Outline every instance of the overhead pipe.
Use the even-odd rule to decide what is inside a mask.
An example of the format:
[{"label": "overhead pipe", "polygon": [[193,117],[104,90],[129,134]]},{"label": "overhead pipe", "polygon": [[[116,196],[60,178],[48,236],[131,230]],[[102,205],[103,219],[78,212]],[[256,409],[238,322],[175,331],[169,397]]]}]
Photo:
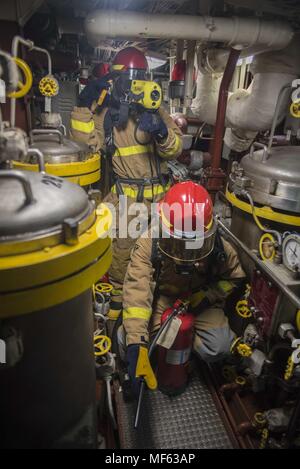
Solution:
[{"label": "overhead pipe", "polygon": [[84,27],[89,41],[96,47],[105,38],[144,38],[179,39],[198,40],[223,43],[228,46],[243,49],[255,46],[259,46],[263,50],[274,50],[284,48],[291,40],[293,36],[293,31],[289,24],[280,20],[266,21],[259,18],[194,16],[169,14],[155,14],[143,12],[104,10],[97,9],[86,16]]},{"label": "overhead pipe", "polygon": [[231,49],[220,86],[218,103],[217,112],[217,117],[212,144],[211,155],[212,153],[212,168],[215,169],[219,168],[221,160],[223,143],[223,139],[225,128],[225,122],[227,103],[229,87],[230,86],[235,69],[238,59],[239,59],[240,51],[235,49]]}]

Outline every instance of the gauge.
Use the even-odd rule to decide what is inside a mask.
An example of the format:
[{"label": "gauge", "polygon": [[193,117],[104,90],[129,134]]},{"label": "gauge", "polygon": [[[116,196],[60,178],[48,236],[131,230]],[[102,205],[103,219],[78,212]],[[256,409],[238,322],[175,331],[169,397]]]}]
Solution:
[{"label": "gauge", "polygon": [[261,236],[259,243],[259,252],[261,257],[264,261],[268,260],[272,260],[275,256],[275,243],[276,243],[275,239],[272,234],[268,233],[266,233]]},{"label": "gauge", "polygon": [[300,235],[296,234],[293,234],[286,236],[284,240],[282,250],[283,248],[283,262],[286,268],[293,272],[297,272],[300,271]]}]

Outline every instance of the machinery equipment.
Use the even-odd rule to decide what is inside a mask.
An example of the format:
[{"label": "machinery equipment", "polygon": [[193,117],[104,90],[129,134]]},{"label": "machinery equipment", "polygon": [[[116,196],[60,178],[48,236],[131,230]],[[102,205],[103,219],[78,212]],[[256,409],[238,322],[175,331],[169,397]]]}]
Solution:
[{"label": "machinery equipment", "polygon": [[[36,148],[44,153],[45,161],[45,170],[49,174],[64,178],[71,182],[78,184],[83,187],[88,188],[99,181],[101,176],[100,167],[100,157],[99,153],[91,153],[87,145],[69,140],[57,129],[33,129],[30,134],[30,148]],[[21,161],[14,161],[14,168],[23,170],[38,171],[38,166],[34,155],[25,155]]]},{"label": "machinery equipment", "polygon": [[94,205],[81,188],[62,179],[43,173],[4,170],[0,172],[1,214],[0,247],[1,304],[0,309],[0,336],[6,345],[6,363],[0,365],[1,431],[1,447],[95,447],[95,373],[93,351],[93,323],[91,286],[108,268],[111,257],[109,237],[99,238],[97,232],[97,223],[105,217],[109,228],[110,214],[107,209],[102,215],[97,215]]},{"label": "machinery equipment", "polygon": [[[45,100],[44,112],[41,117],[45,128],[39,129],[33,129],[30,133],[30,148],[38,149],[44,154],[45,166],[45,171],[49,174],[65,178],[71,182],[78,184],[83,187],[88,188],[99,181],[101,176],[100,169],[100,157],[99,153],[91,153],[88,146],[71,141],[58,129],[63,126],[59,115],[51,112],[51,99],[59,93],[59,86],[57,81],[52,74],[52,62],[50,54],[46,50],[36,47],[32,42],[16,36],[13,41],[13,54],[16,55],[20,43],[25,45],[31,50],[37,50],[46,54],[48,59],[48,73],[39,82],[39,90]],[[14,103],[16,98],[24,96],[29,90],[32,84],[32,74],[28,65],[18,57],[14,57],[15,62],[21,69],[25,75],[26,81],[20,90],[9,95]],[[29,153],[13,163],[14,168],[22,170],[38,171],[38,166],[35,155]],[[11,112],[11,122],[15,123],[15,103]]]},{"label": "machinery equipment", "polygon": [[38,156],[40,172],[2,169],[0,173],[0,336],[3,353],[0,365],[0,420],[1,448],[96,448],[97,442],[95,385],[96,381],[93,339],[92,286],[108,269],[111,259],[111,241],[110,236],[111,214],[106,206],[100,205],[98,209],[82,188],[59,177],[45,173],[42,151],[28,149],[26,134],[18,129],[10,129],[1,122],[0,155],[1,166],[8,167],[11,160],[34,154]]}]

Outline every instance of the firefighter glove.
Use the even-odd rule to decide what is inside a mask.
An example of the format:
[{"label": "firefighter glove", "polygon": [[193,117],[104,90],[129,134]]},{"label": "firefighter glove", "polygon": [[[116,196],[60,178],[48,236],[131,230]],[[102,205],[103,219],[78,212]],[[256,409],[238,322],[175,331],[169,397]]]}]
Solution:
[{"label": "firefighter glove", "polygon": [[153,112],[145,111],[140,116],[138,129],[145,132],[150,133],[158,142],[162,141],[167,137],[168,133],[168,129],[166,125],[160,116],[158,112]]},{"label": "firefighter glove", "polygon": [[138,396],[141,380],[144,379],[149,389],[153,390],[157,388],[157,381],[150,363],[148,355],[148,349],[144,346],[137,344],[133,344],[128,346],[127,353],[128,373],[131,381],[133,391],[136,396]]},{"label": "firefighter glove", "polygon": [[98,106],[102,106],[107,103],[108,95],[107,91],[110,86],[106,79],[102,79],[92,80],[88,83],[80,94],[78,100],[78,107],[85,107],[90,108],[95,100],[98,104]]}]

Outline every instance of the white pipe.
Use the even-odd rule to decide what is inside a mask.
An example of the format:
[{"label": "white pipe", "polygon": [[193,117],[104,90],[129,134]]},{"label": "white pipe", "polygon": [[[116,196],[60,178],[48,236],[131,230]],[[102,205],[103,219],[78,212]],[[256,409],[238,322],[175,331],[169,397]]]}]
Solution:
[{"label": "white pipe", "polygon": [[185,87],[184,106],[185,108],[189,108],[191,106],[193,97],[193,79],[194,71],[195,57],[195,53],[196,41],[188,41],[187,46],[186,72],[185,77]]},{"label": "white pipe", "polygon": [[258,18],[220,17],[216,18],[212,17],[165,14],[154,14],[141,12],[106,10],[96,10],[87,16],[85,22],[85,31],[90,42],[96,47],[105,38],[151,38],[199,40],[211,42],[219,42],[242,49],[257,45],[264,49],[280,49],[285,47],[291,40],[293,36],[292,28],[287,23],[276,20],[270,22]]},{"label": "white pipe", "polygon": [[[300,73],[299,43],[300,37],[297,33],[288,47],[281,51],[265,53],[255,57],[251,69],[254,76],[251,84],[247,90],[241,89],[229,94],[225,124],[227,128],[225,135],[225,143],[231,148],[237,151],[244,151],[250,146],[257,132],[267,130],[271,128],[277,100],[282,87],[292,82]],[[222,63],[219,59],[223,55],[210,53],[210,57],[214,57],[213,66],[207,66],[207,59],[203,60],[198,56],[198,63],[202,65],[202,73],[198,72],[196,97],[193,101],[192,110],[197,117],[211,125],[215,125],[219,90],[222,74],[209,73],[213,68],[219,71]],[[289,97],[288,92],[280,104],[278,123],[284,117]]]}]

